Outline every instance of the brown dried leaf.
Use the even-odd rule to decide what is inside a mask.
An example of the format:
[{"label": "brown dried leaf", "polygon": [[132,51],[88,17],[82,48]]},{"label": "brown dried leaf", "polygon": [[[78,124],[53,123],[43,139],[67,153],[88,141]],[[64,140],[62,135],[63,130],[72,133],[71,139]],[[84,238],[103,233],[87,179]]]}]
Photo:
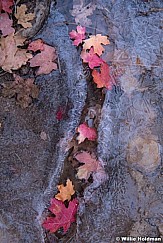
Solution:
[{"label": "brown dried leaf", "polygon": [[27,108],[32,102],[32,98],[37,98],[39,93],[39,88],[34,83],[34,79],[31,79],[29,78],[25,80],[21,77],[17,75],[14,75],[15,79],[16,80],[11,83],[10,83],[5,86],[4,87],[2,91],[2,95],[5,97],[11,98],[15,96],[16,94],[16,100],[19,105],[23,108]]},{"label": "brown dried leaf", "polygon": [[26,14],[27,8],[25,4],[23,4],[19,7],[17,7],[17,14],[16,12],[15,16],[18,20],[18,24],[20,24],[25,28],[33,27],[32,26],[32,24],[28,22],[34,19],[35,15],[36,14],[30,13]]},{"label": "brown dried leaf", "polygon": [[8,72],[12,73],[12,70],[16,70],[20,68],[21,66],[26,64],[29,59],[32,58],[32,54],[28,53],[27,52],[25,49],[21,49],[17,47],[23,45],[23,43],[25,39],[19,35],[14,35],[12,34],[6,37],[2,37],[0,40],[0,57],[1,55],[0,65],[2,68],[4,70]]}]

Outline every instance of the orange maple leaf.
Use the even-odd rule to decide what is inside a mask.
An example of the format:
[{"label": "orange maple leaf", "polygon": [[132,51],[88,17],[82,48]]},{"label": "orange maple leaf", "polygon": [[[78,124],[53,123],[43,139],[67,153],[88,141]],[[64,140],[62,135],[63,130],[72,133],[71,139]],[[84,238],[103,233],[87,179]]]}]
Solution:
[{"label": "orange maple leaf", "polygon": [[65,186],[62,184],[57,186],[58,190],[60,191],[55,197],[55,198],[64,202],[66,200],[70,201],[71,199],[71,197],[75,192],[74,188],[73,190],[74,186],[73,187],[72,182],[69,178],[66,183],[66,186]]},{"label": "orange maple leaf", "polygon": [[103,36],[100,34],[96,34],[98,35],[91,35],[89,39],[84,40],[83,49],[86,50],[91,48],[92,46],[94,49],[94,53],[98,54],[100,56],[104,50],[103,45],[102,47],[102,43],[104,45],[110,44],[109,39],[108,41],[107,36]]},{"label": "orange maple leaf", "polygon": [[112,89],[113,84],[115,84],[115,83],[112,77],[111,78],[109,67],[107,63],[103,62],[101,65],[100,69],[100,73],[96,70],[94,69],[92,73],[93,79],[93,81],[97,84],[97,88],[100,88],[105,87],[110,90]]}]

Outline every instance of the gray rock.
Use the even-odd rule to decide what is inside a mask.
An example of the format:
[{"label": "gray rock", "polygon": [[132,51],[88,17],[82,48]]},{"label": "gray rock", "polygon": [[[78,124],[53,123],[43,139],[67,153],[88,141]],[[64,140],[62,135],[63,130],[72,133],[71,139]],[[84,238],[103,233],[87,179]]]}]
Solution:
[{"label": "gray rock", "polygon": [[[92,20],[92,25],[86,29],[92,33],[101,33],[109,36],[111,44],[106,49],[106,53],[102,56],[107,62],[111,61],[116,68],[117,73],[122,73],[118,79],[118,86],[111,91],[107,91],[102,111],[100,123],[98,130],[98,157],[104,166],[107,177],[103,183],[94,183],[85,190],[84,196],[81,200],[77,217],[77,232],[70,242],[109,243],[115,243],[116,237],[127,236],[148,236],[157,237],[161,234],[162,220],[161,216],[162,208],[161,159],[162,154],[161,111],[162,92],[161,75],[161,34],[160,21],[162,1],[155,1],[129,0],[125,1],[117,0],[113,1],[103,0],[96,1],[96,8],[92,15],[87,17]],[[79,53],[73,46],[68,35],[68,27],[62,22],[67,21],[72,22],[72,18],[69,13],[72,9],[72,1],[65,1],[58,3],[58,11],[52,6],[48,20],[43,29],[35,38],[41,38],[48,44],[57,48],[61,69],[48,75],[38,77],[37,82],[41,89],[39,100],[34,106],[24,111],[14,105],[13,101],[1,98],[0,116],[4,126],[0,141],[1,153],[1,187],[2,199],[0,225],[1,229],[0,237],[2,243],[25,243],[44,242],[44,233],[41,225],[44,209],[48,206],[50,198],[54,195],[57,184],[69,146],[68,142],[71,141],[80,120],[81,113],[85,103],[87,91],[86,82],[83,75]],[[68,98],[71,105],[68,118],[59,123],[55,117],[57,107],[66,103]],[[40,132],[46,132],[47,140],[40,140]],[[83,1],[86,5],[91,1]]]},{"label": "gray rock", "polygon": [[[41,226],[42,220],[42,214],[44,210],[49,204],[50,198],[53,197],[63,165],[64,159],[68,150],[68,142],[71,141],[79,122],[82,109],[85,103],[86,95],[86,81],[83,74],[82,65],[79,54],[72,44],[68,34],[68,29],[65,24],[59,27],[56,23],[65,20],[63,15],[61,14],[52,6],[50,15],[43,29],[36,38],[42,38],[46,43],[55,47],[57,51],[61,69],[53,72],[51,74],[38,77],[36,81],[41,90],[38,102],[31,107],[24,110],[15,105],[13,100],[1,98],[0,116],[3,121],[3,129],[0,140],[1,154],[1,215],[0,226],[2,230],[1,235],[1,243],[19,242],[25,243],[44,242],[44,234]],[[56,114],[58,107],[65,106],[67,101],[71,104],[68,113],[68,117],[59,123],[56,118]],[[43,141],[40,136],[41,132],[46,132],[48,140]]]}]

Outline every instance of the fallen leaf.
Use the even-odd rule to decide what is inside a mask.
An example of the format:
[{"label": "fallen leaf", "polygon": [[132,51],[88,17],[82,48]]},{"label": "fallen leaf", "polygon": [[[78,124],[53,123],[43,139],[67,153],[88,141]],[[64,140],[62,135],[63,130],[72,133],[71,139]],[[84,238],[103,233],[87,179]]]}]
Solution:
[{"label": "fallen leaf", "polygon": [[27,8],[25,4],[23,4],[19,7],[17,7],[17,12],[15,14],[16,19],[18,19],[18,24],[22,25],[25,29],[26,28],[32,27],[32,24],[28,22],[34,19],[35,15],[36,14],[30,13],[26,14]]},{"label": "fallen leaf", "polygon": [[77,26],[77,31],[73,30],[69,33],[70,38],[75,40],[73,42],[73,43],[76,47],[77,46],[84,41],[82,40],[85,39],[85,30],[86,32],[85,27],[79,26]]},{"label": "fallen leaf", "polygon": [[20,34],[21,33],[16,32],[14,35],[14,38],[16,46],[23,46],[26,39],[25,37]]},{"label": "fallen leaf", "polygon": [[57,186],[59,191],[61,192],[59,193],[54,197],[57,199],[63,201],[63,202],[67,200],[70,201],[71,199],[71,197],[75,192],[74,188],[73,190],[74,186],[73,187],[72,182],[69,178],[66,183],[66,186],[65,186],[62,184]]},{"label": "fallen leaf", "polygon": [[0,0],[0,3],[1,9],[5,11],[6,12],[11,13],[12,12],[11,7],[13,6],[14,2],[13,0]]},{"label": "fallen leaf", "polygon": [[63,118],[65,114],[65,107],[61,106],[59,106],[57,111],[56,114],[56,119],[59,121],[61,121]]},{"label": "fallen leaf", "polygon": [[89,52],[88,52],[84,50],[81,52],[81,57],[84,63],[88,63],[89,67],[92,69],[95,67],[100,66],[100,64],[104,61],[100,58],[99,58],[97,54],[95,54],[93,48],[91,48]]},{"label": "fallen leaf", "polygon": [[80,153],[79,153],[73,157],[79,161],[80,162],[85,164],[81,166],[78,169],[77,177],[80,179],[84,179],[88,180],[88,179],[90,176],[92,172],[97,172],[98,168],[101,168],[100,163],[96,158],[94,154],[91,155],[91,154],[85,151],[84,151]]},{"label": "fallen leaf", "polygon": [[136,60],[136,64],[139,65],[141,64],[141,61],[139,57],[137,55]]},{"label": "fallen leaf", "polygon": [[51,205],[49,209],[54,215],[55,213],[55,217],[47,217],[47,219],[43,222],[42,226],[47,230],[50,230],[51,234],[55,232],[62,227],[63,227],[64,233],[66,233],[72,223],[76,221],[75,214],[76,216],[78,204],[78,200],[77,199],[73,199],[73,200],[69,202],[69,204],[68,208],[66,208],[63,202],[54,198],[52,199],[51,200]]},{"label": "fallen leaf", "polygon": [[28,45],[28,50],[30,50],[35,52],[39,50],[42,51],[44,50],[44,42],[40,39],[38,39],[32,42]]},{"label": "fallen leaf", "polygon": [[25,39],[22,37],[18,35],[11,34],[6,37],[2,37],[0,40],[0,54],[1,58],[0,61],[0,65],[2,68],[4,70],[11,73],[13,71],[11,70],[16,70],[20,68],[21,66],[26,64],[29,59],[33,57],[32,56],[30,53],[27,53],[27,50],[18,48],[18,46],[22,46]]},{"label": "fallen leaf", "polygon": [[53,62],[55,61],[57,57],[56,52],[54,47],[49,46],[45,44],[44,45],[44,50],[40,53],[34,56],[29,62],[31,67],[39,67],[38,71],[35,73],[38,75],[45,74],[49,74],[52,70],[56,70],[57,68],[57,64]]},{"label": "fallen leaf", "polygon": [[104,49],[102,45],[100,44],[106,45],[110,43],[108,39],[107,40],[107,36],[103,36],[100,34],[96,34],[98,35],[91,35],[89,39],[84,40],[83,49],[86,50],[92,48],[90,47],[94,47],[94,53],[98,54],[99,56],[103,53]]},{"label": "fallen leaf", "polygon": [[100,69],[100,73],[96,70],[94,69],[92,73],[93,79],[93,81],[97,84],[97,88],[100,88],[105,87],[110,90],[112,89],[113,84],[115,84],[115,82],[112,78],[110,74],[110,72],[109,67],[107,63],[103,62],[101,65]]},{"label": "fallen leaf", "polygon": [[88,16],[90,16],[96,8],[96,5],[93,3],[92,2],[88,4],[85,7],[83,1],[84,0],[80,0],[80,4],[78,0],[77,3],[78,4],[73,4],[73,10],[70,11],[70,12],[75,18],[75,22],[78,24],[80,24],[84,26],[88,26],[92,25],[92,22],[89,18],[88,20]]},{"label": "fallen leaf", "polygon": [[15,32],[15,29],[11,27],[13,23],[13,21],[9,19],[9,15],[6,13],[1,13],[0,16],[0,29],[2,32],[2,36],[5,36],[11,34]]},{"label": "fallen leaf", "polygon": [[47,135],[43,130],[40,134],[40,138],[45,141],[47,140]]},{"label": "fallen leaf", "polygon": [[4,86],[4,87],[2,90],[2,95],[5,97],[11,98],[15,96],[16,94],[16,99],[17,103],[22,107],[20,108],[27,108],[32,102],[32,98],[37,98],[39,93],[39,88],[34,83],[34,79],[30,78],[24,80],[23,78],[17,75],[14,75],[15,81]]},{"label": "fallen leaf", "polygon": [[77,133],[78,131],[79,135],[77,138],[79,144],[85,140],[87,138],[88,140],[95,141],[97,138],[97,132],[95,128],[92,128],[88,127],[88,125],[84,123],[82,124],[77,128]]}]

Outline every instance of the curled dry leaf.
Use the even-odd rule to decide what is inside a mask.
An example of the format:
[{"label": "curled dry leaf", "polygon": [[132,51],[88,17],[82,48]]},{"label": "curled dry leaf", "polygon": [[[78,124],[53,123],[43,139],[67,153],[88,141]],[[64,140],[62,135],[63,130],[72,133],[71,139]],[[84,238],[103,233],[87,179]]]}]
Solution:
[{"label": "curled dry leaf", "polygon": [[93,78],[93,81],[97,84],[97,88],[100,88],[105,87],[110,90],[112,89],[113,84],[115,84],[115,82],[113,78],[111,77],[109,67],[107,63],[103,62],[101,65],[100,70],[100,74],[97,70],[93,70],[92,74]]},{"label": "curled dry leaf", "polygon": [[66,186],[65,186],[62,184],[57,186],[59,191],[61,191],[54,197],[57,199],[63,201],[63,202],[67,200],[70,201],[71,199],[71,197],[75,192],[74,188],[73,190],[74,186],[73,187],[72,182],[69,178],[66,183]]},{"label": "curled dry leaf", "polygon": [[15,32],[15,29],[11,27],[13,23],[13,22],[10,18],[9,20],[9,15],[6,13],[1,13],[0,16],[0,29],[2,32],[2,36],[5,36],[11,34]]},{"label": "curled dry leaf", "polygon": [[11,7],[13,6],[14,2],[14,0],[0,0],[0,11],[3,10],[8,13],[11,13],[12,12]]},{"label": "curled dry leaf", "polygon": [[95,141],[97,138],[97,132],[95,128],[92,128],[88,127],[88,125],[84,123],[82,124],[77,128],[77,133],[78,131],[79,135],[77,138],[79,144],[85,140],[87,138],[88,140]]},{"label": "curled dry leaf", "polygon": [[85,27],[79,26],[77,26],[77,31],[73,30],[69,33],[70,38],[75,40],[73,42],[73,43],[76,47],[77,46],[84,41],[82,40],[85,39],[85,30],[86,32]]},{"label": "curled dry leaf", "polygon": [[32,24],[28,22],[34,19],[35,15],[36,14],[30,13],[26,14],[27,8],[25,4],[23,4],[19,7],[17,7],[17,11],[15,15],[15,16],[18,20],[18,24],[22,25],[25,29],[26,28],[32,27]]},{"label": "curled dry leaf", "polygon": [[52,70],[56,70],[57,68],[57,64],[53,62],[55,61],[57,57],[56,53],[55,48],[48,45],[44,44],[44,50],[40,53],[34,56],[29,62],[31,67],[39,67],[38,71],[35,73],[38,75],[45,74],[49,74]]},{"label": "curled dry leaf", "polygon": [[85,164],[81,166],[78,169],[77,177],[80,179],[84,179],[88,180],[88,179],[90,176],[92,172],[97,172],[99,168],[101,168],[100,162],[97,160],[94,154],[91,154],[85,151],[84,151],[80,153],[79,153],[75,156],[73,157],[79,161],[80,162]]},{"label": "curled dry leaf", "polygon": [[73,200],[69,202],[69,204],[68,208],[66,208],[63,202],[54,198],[52,199],[51,200],[51,205],[49,208],[50,211],[54,214],[55,214],[55,217],[47,217],[43,224],[42,224],[45,229],[50,230],[51,234],[55,232],[62,227],[63,227],[64,233],[66,233],[72,223],[76,221],[75,214],[76,216],[78,205],[78,201],[77,199],[73,199]]},{"label": "curled dry leaf", "polygon": [[84,40],[83,49],[86,50],[91,48],[92,46],[94,49],[94,53],[98,54],[100,56],[104,50],[103,45],[102,47],[102,43],[104,45],[106,45],[110,43],[108,39],[107,40],[107,36],[103,36],[100,34],[96,34],[98,35],[91,35],[89,39]]},{"label": "curled dry leaf", "polygon": [[21,66],[26,64],[29,59],[33,57],[32,56],[30,53],[27,53],[27,50],[18,48],[18,46],[22,46],[24,41],[25,41],[25,38],[18,35],[15,35],[11,34],[6,37],[2,37],[0,40],[0,54],[1,58],[0,61],[0,65],[2,68],[4,70],[11,73],[13,71],[11,70],[16,70],[20,68]]},{"label": "curled dry leaf", "polygon": [[29,78],[25,80],[21,77],[17,75],[14,75],[15,79],[13,82],[5,86],[4,87],[2,91],[2,95],[5,97],[11,98],[15,96],[16,94],[16,99],[17,103],[22,107],[20,108],[27,108],[32,102],[32,98],[37,98],[39,93],[39,88],[34,83],[34,79],[31,79]]},{"label": "curled dry leaf", "polygon": [[88,63],[89,67],[92,69],[95,67],[100,66],[100,64],[104,61],[100,58],[99,58],[97,54],[95,54],[93,49],[92,47],[88,53],[86,50],[84,50],[82,51],[81,56],[82,59],[84,63]]}]

